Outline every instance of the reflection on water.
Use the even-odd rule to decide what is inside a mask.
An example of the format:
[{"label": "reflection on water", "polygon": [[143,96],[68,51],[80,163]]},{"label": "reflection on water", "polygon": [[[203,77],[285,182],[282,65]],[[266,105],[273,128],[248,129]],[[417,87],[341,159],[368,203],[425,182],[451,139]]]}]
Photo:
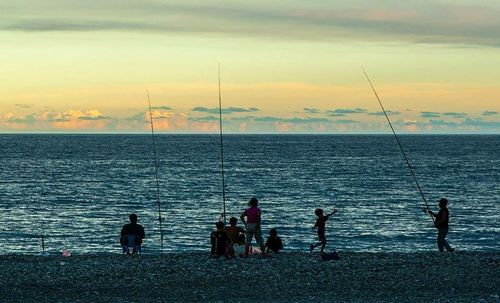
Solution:
[{"label": "reflection on water", "polygon": [[[421,212],[422,202],[392,136],[229,136],[225,137],[227,200],[228,215],[239,216],[251,196],[259,197],[263,211],[263,229],[265,233],[272,227],[277,228],[289,250],[306,250],[316,236],[311,227],[315,223],[314,208],[321,207],[328,210],[334,207],[340,211],[327,224],[328,246],[343,250],[396,251],[435,250],[435,234],[430,218]],[[130,212],[136,212],[147,233],[143,252],[156,253],[160,248],[152,153],[150,136],[136,135],[0,135],[0,207],[2,214],[0,225],[0,253],[39,253],[39,236],[44,234],[47,249],[53,253],[66,248],[75,253],[98,252],[120,252],[118,235]],[[500,136],[402,136],[403,143],[427,197],[436,211],[438,197],[445,196],[450,200],[451,226],[449,237],[451,244],[462,250],[498,250],[500,235],[499,215]],[[161,135],[157,138],[160,167],[161,200],[164,222],[166,251],[183,250],[208,250],[209,233],[222,211],[218,136],[184,135]]]}]

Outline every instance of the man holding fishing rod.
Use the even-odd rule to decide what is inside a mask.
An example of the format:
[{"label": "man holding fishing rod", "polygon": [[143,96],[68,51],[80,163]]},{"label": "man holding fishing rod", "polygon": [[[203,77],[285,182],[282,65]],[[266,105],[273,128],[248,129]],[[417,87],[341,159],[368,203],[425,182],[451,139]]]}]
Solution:
[{"label": "man holding fishing rod", "polygon": [[449,214],[447,207],[448,200],[444,198],[440,199],[439,203],[440,211],[436,214],[429,210],[426,199],[418,181],[414,171],[412,167],[400,141],[396,133],[388,115],[371,81],[363,67],[362,68],[363,72],[365,75],[381,108],[385,116],[394,136],[403,156],[408,168],[409,169],[424,203],[425,204],[424,211],[430,214],[433,218],[435,227],[438,229],[438,234],[437,241],[439,250],[443,252],[445,247],[448,252],[453,252],[454,250],[448,243],[446,240],[446,236],[448,232],[448,228]]},{"label": "man holding fishing rod", "polygon": [[453,252],[455,249],[452,248],[446,240],[446,237],[448,233],[449,213],[447,206],[448,201],[444,198],[440,198],[439,205],[440,209],[437,214],[431,211],[428,207],[424,208],[424,212],[428,213],[435,218],[434,225],[438,230],[437,244],[440,252],[444,252],[444,247],[448,252]]}]

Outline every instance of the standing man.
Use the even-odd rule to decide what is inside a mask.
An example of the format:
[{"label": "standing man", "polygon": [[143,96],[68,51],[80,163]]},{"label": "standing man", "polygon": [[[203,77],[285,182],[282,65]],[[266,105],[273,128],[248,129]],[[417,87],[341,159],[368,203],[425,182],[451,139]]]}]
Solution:
[{"label": "standing man", "polygon": [[453,252],[455,249],[452,248],[446,240],[446,237],[448,233],[449,225],[448,226],[449,220],[449,212],[447,208],[448,201],[444,198],[440,198],[439,205],[440,209],[438,213],[436,214],[427,208],[423,210],[432,215],[435,219],[434,225],[438,230],[437,242],[438,248],[440,252],[444,252],[445,247],[448,252]]},{"label": "standing man", "polygon": [[[145,232],[143,226],[137,224],[138,218],[136,214],[132,212],[129,216],[130,223],[124,225],[121,230],[121,235],[120,242],[122,246],[124,254],[130,254],[129,249],[131,247],[133,247],[133,253],[141,253],[141,248],[142,242],[145,237]],[[134,244],[129,242],[134,241]]]},{"label": "standing man", "polygon": [[[258,207],[258,198],[252,197],[248,203],[250,207],[243,212],[240,217],[246,228],[245,239],[245,257],[248,257],[249,251],[253,237],[255,237],[256,241],[260,246],[261,252],[264,257],[265,253],[265,248],[264,241],[262,236],[261,227],[261,211]],[[247,218],[245,222],[245,217]]]}]

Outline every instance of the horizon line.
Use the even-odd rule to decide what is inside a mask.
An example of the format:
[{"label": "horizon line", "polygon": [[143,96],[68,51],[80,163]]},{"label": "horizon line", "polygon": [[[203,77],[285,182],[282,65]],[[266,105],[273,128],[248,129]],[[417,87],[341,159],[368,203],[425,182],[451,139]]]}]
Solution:
[{"label": "horizon line", "polygon": [[[151,132],[143,131],[145,132],[46,132],[42,131],[22,132],[4,132],[0,131],[0,135],[77,135],[151,135]],[[367,133],[362,132],[356,133],[279,133],[275,132],[266,133],[262,132],[254,133],[248,133],[228,132],[223,135],[279,135],[321,135],[388,135],[393,136],[393,134],[388,132],[377,132]],[[434,133],[422,132],[401,132],[396,135],[500,135],[500,133],[488,132],[466,132],[460,133],[438,132]],[[221,134],[217,132],[155,132],[155,135],[204,135],[211,136],[215,135],[219,136]]]}]

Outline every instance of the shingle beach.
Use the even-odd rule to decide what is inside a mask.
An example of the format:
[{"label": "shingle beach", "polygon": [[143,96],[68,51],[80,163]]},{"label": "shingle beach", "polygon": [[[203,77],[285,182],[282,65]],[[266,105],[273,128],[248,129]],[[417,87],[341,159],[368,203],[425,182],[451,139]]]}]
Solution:
[{"label": "shingle beach", "polygon": [[315,254],[297,252],[274,255],[264,259],[258,255],[247,259],[219,260],[207,258],[207,253],[193,253],[132,256],[113,255],[51,256],[0,256],[0,302],[7,302],[500,302],[500,252],[408,253],[366,253],[340,252],[341,261],[323,261]]}]

